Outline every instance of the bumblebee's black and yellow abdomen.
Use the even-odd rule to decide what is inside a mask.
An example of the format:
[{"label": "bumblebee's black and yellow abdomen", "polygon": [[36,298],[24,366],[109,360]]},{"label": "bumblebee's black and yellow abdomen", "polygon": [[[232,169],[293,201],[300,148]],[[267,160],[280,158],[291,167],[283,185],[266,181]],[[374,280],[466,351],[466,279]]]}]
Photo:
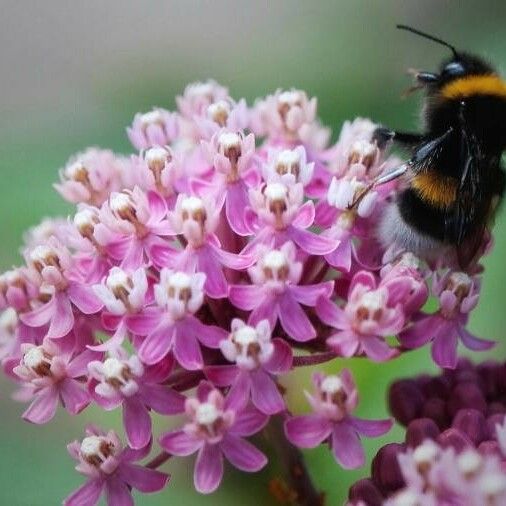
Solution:
[{"label": "bumblebee's black and yellow abdomen", "polygon": [[454,204],[457,196],[458,181],[453,177],[445,175],[435,170],[431,169],[420,173],[414,176],[411,182],[411,187],[417,196],[428,205],[438,209],[447,209]]}]

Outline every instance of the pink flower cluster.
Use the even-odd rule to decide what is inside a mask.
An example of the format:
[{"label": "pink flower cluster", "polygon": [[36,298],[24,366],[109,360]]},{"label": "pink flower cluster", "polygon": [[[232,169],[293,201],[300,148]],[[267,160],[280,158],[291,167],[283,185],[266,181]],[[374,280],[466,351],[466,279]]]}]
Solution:
[{"label": "pink flower cluster", "polygon": [[[278,91],[249,107],[244,100],[232,100],[227,89],[212,81],[190,84],[178,99],[175,113],[159,108],[136,116],[127,131],[135,153],[125,157],[94,148],[74,156],[62,170],[55,188],[63,198],[77,206],[69,220],[47,220],[27,233],[24,250],[25,265],[0,274],[0,356],[5,373],[20,386],[15,398],[30,403],[22,418],[37,424],[49,422],[60,404],[73,416],[93,403],[107,410],[122,409],[127,446],[123,447],[116,435],[91,428],[82,443],[68,447],[89,482],[66,499],[66,505],[95,504],[103,491],[109,504],[131,504],[131,488],[146,492],[158,491],[167,483],[167,475],[133,463],[146,455],[153,441],[151,412],[169,416],[185,413],[187,421],[180,429],[161,435],[162,457],[196,455],[195,489],[206,494],[215,490],[222,480],[224,458],[244,472],[260,470],[268,460],[247,438],[259,432],[273,415],[284,417],[287,438],[302,449],[328,442],[337,461],[346,469],[363,465],[364,455],[358,436],[377,436],[389,430],[390,421],[365,421],[351,415],[357,403],[357,391],[349,372],[314,379],[316,393],[308,398],[314,414],[292,417],[279,380],[295,367],[316,364],[338,357],[360,356],[382,362],[430,342],[435,363],[447,368],[456,366],[458,340],[472,350],[488,349],[493,343],[473,337],[465,328],[469,313],[478,302],[479,274],[458,272],[449,265],[431,265],[406,252],[385,252],[375,237],[378,218],[397,190],[395,182],[370,192],[356,209],[349,207],[356,195],[382,172],[399,162],[379,149],[372,137],[376,125],[364,118],[345,123],[336,144],[329,145],[330,131],[318,121],[316,99],[299,90]],[[428,315],[423,309],[431,294],[438,302],[438,310]]]}]

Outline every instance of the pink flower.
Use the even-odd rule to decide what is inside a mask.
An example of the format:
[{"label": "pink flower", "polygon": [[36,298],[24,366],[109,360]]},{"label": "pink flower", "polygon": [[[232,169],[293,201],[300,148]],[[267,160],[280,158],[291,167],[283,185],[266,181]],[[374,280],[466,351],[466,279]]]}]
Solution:
[{"label": "pink flower", "polygon": [[145,191],[156,191],[166,199],[174,196],[180,183],[180,179],[183,177],[180,156],[167,146],[159,146],[155,145],[145,150],[138,158],[134,158],[132,170],[136,173],[133,175],[134,185],[137,184]]},{"label": "pink flower", "polygon": [[14,374],[23,382],[22,388],[17,395],[18,400],[26,400],[33,399],[29,407],[22,415],[25,420],[37,424],[44,424],[53,418],[60,400],[67,411],[73,415],[79,414],[89,403],[91,398],[83,387],[88,363],[100,355],[88,350],[75,355],[70,351],[65,350],[46,337],[42,345],[38,346],[27,343],[21,345],[22,357],[18,366],[13,369]]},{"label": "pink flower", "polygon": [[37,284],[32,281],[29,276],[29,270],[24,267],[6,271],[0,274],[0,308],[5,308],[9,306],[20,312],[24,312],[31,309],[30,303],[39,293]]},{"label": "pink flower", "polygon": [[176,114],[160,108],[155,108],[151,111],[143,114],[139,113],[135,115],[132,125],[127,130],[128,137],[133,146],[139,150],[149,148],[157,145],[160,146],[169,145],[176,138],[178,131],[178,118]]},{"label": "pink flower", "polygon": [[91,148],[86,151],[78,154],[71,158],[65,167],[60,172],[60,183],[54,185],[58,192],[67,200],[73,203],[87,203],[93,205],[100,206],[107,198],[110,192],[118,190],[120,183],[120,177],[121,163],[111,151]]},{"label": "pink flower", "polygon": [[295,184],[300,183],[305,187],[309,184],[312,178],[314,169],[314,162],[307,162],[306,149],[302,146],[298,146],[293,149],[270,149],[268,153],[268,159],[262,168],[264,180],[268,183],[282,183],[288,187]]},{"label": "pink flower", "polygon": [[324,255],[336,248],[336,241],[331,238],[318,235],[306,230],[313,225],[315,214],[314,204],[311,200],[304,203],[304,191],[301,183],[286,185],[280,182],[273,182],[265,185],[260,189],[250,189],[250,200],[252,208],[246,216],[246,222],[251,230],[257,234],[254,239],[248,246],[248,251],[259,243],[269,244],[274,241],[274,246],[278,247],[287,241],[292,241],[307,253],[315,255]]},{"label": "pink flower", "polygon": [[187,400],[185,406],[186,415],[190,420],[182,429],[166,433],[160,439],[161,446],[171,455],[186,456],[198,452],[194,473],[194,485],[198,492],[205,493],[211,493],[217,489],[222,479],[223,473],[223,456],[235,467],[246,472],[256,472],[263,468],[267,462],[265,455],[243,438],[254,434],[263,428],[268,420],[267,416],[252,408],[238,409],[229,399],[225,399],[219,390],[212,388],[209,383],[201,382],[197,390],[197,397]]},{"label": "pink flower", "polygon": [[236,397],[245,405],[250,397],[254,406],[262,412],[269,415],[284,411],[285,403],[277,385],[272,376],[288,372],[291,368],[292,362],[292,352],[290,346],[281,339],[271,339],[271,330],[267,320],[260,321],[255,327],[247,325],[241,320],[233,319],[231,326],[231,333],[228,338],[220,342],[220,348],[225,358],[231,362],[235,362],[235,365],[213,366],[206,367],[205,374],[215,385],[222,387],[231,386],[228,395],[229,400]]},{"label": "pink flower", "polygon": [[200,322],[194,315],[203,304],[204,296],[203,287],[205,283],[205,273],[188,274],[164,268],[160,273],[160,282],[154,286],[155,299],[159,307],[159,312],[147,316],[145,323],[141,316],[138,323],[145,328],[144,332],[138,332],[147,336],[139,347],[139,356],[145,364],[155,364],[164,358],[172,350],[176,359],[185,369],[192,370],[202,369],[204,363],[200,344],[217,349],[219,341],[226,336],[226,332],[218,327],[206,325]]},{"label": "pink flower", "polygon": [[225,101],[229,98],[227,88],[222,86],[214,80],[208,80],[205,82],[194,82],[186,86],[182,96],[176,97],[176,102],[180,112],[183,117],[191,120],[196,116],[204,116],[207,112],[209,107],[214,104]]},{"label": "pink flower", "polygon": [[220,206],[215,206],[210,199],[201,199],[197,197],[179,194],[174,211],[168,213],[173,229],[173,234],[182,235],[187,243],[185,249],[169,255],[164,263],[172,268],[192,273],[197,271],[202,272],[206,275],[206,279],[204,288],[207,295],[214,298],[221,298],[226,297],[228,290],[228,283],[223,271],[225,267],[236,270],[247,269],[254,261],[253,255],[237,255],[223,250],[219,241],[214,232],[218,226],[220,217],[219,210]]},{"label": "pink flower", "polygon": [[485,504],[499,505],[506,501],[506,476],[500,462],[495,455],[481,455],[475,448],[467,448],[460,452],[452,448],[444,449],[431,440],[426,440],[418,446],[398,455],[399,466],[406,484],[402,490],[386,503],[390,506],[401,506],[401,497],[413,497],[419,500],[418,504],[434,506],[444,504],[475,506],[481,506]]},{"label": "pink flower", "polygon": [[204,139],[209,139],[221,129],[225,128],[230,131],[240,131],[248,127],[249,119],[249,111],[245,100],[241,98],[240,102],[236,102],[229,97],[225,97],[210,104],[204,112],[199,115],[194,116],[193,120],[196,124],[196,128],[200,137]]},{"label": "pink flower", "polygon": [[162,261],[155,252],[155,247],[158,252],[171,249],[168,244],[162,237],[170,235],[171,228],[166,218],[167,210],[165,202],[158,193],[151,191],[146,194],[138,186],[131,191],[125,190],[119,193],[113,192],[100,211],[100,217],[101,223],[95,227],[95,236],[100,244],[104,246],[109,255],[121,263],[122,268],[135,270],[148,261],[158,264]]},{"label": "pink flower", "polygon": [[234,285],[230,287],[229,297],[233,304],[243,310],[252,311],[248,322],[254,325],[265,319],[269,320],[270,328],[274,328],[279,318],[282,327],[293,340],[303,342],[316,338],[316,332],[301,305],[312,307],[316,306],[320,297],[325,299],[331,296],[333,288],[333,281],[309,285],[298,285],[302,274],[302,263],[296,260],[296,250],[293,243],[287,242],[278,249],[270,249],[264,246],[258,247],[257,254],[259,259],[255,265],[247,270],[254,285]]},{"label": "pink flower", "polygon": [[403,314],[408,318],[418,313],[423,306],[427,301],[429,296],[427,284],[421,267],[421,263],[415,256],[410,253],[404,253],[396,262],[384,265],[380,273],[382,278],[381,285],[387,288],[389,293],[389,301],[390,305],[395,306],[402,303]]},{"label": "pink flower", "polygon": [[17,346],[16,331],[18,324],[18,317],[16,311],[12,308],[8,308],[0,312],[0,364],[13,353]]},{"label": "pink flower", "polygon": [[321,150],[327,145],[330,135],[329,129],[322,127],[316,117],[317,102],[316,98],[309,99],[304,91],[292,89],[288,91],[279,90],[273,95],[269,95],[263,100],[257,102],[252,113],[252,129],[255,134],[261,136],[266,135],[273,144],[284,143],[290,145],[300,141],[315,150]]},{"label": "pink flower", "polygon": [[389,431],[392,426],[392,420],[364,420],[351,415],[358,403],[358,393],[350,372],[346,368],[338,375],[325,376],[320,373],[313,374],[313,381],[315,388],[315,394],[306,396],[314,412],[313,414],[293,417],[288,419],[285,423],[285,432],[288,439],[294,444],[302,448],[313,448],[324,442],[328,443],[331,448],[337,462],[346,469],[353,469],[363,466],[365,462],[365,454],[361,444],[359,435],[374,437],[380,436]]},{"label": "pink flower", "polygon": [[46,335],[51,338],[61,338],[70,332],[74,325],[75,320],[74,313],[74,307],[82,313],[88,315],[96,313],[101,309],[102,305],[93,293],[90,287],[75,279],[75,274],[72,270],[73,262],[70,252],[54,237],[45,244],[38,246],[27,253],[30,268],[29,272],[33,281],[39,284],[43,302],[30,312],[24,313],[20,316],[22,321],[30,327],[41,327],[49,323],[49,328]]},{"label": "pink flower", "polygon": [[101,495],[105,492],[107,506],[133,506],[132,488],[145,493],[157,492],[164,488],[169,479],[169,475],[133,463],[144,458],[149,453],[150,445],[142,449],[134,450],[128,447],[123,449],[117,435],[112,430],[107,433],[90,426],[86,431],[87,436],[81,442],[75,441],[67,446],[70,455],[78,462],[76,470],[88,478],[85,484],[75,491],[63,501],[64,506],[95,506],[99,501]]},{"label": "pink flower", "polygon": [[494,346],[495,342],[478,338],[474,336],[465,328],[469,314],[477,304],[479,296],[479,282],[477,277],[470,277],[467,273],[447,271],[441,276],[434,274],[432,292],[439,300],[439,309],[434,315],[422,315],[407,329],[399,335],[400,343],[409,348],[417,348],[431,341],[432,359],[441,367],[454,369],[457,363],[457,346],[459,338],[466,347],[474,351],[488,350]]},{"label": "pink flower", "polygon": [[[225,202],[225,211],[227,220],[234,232],[242,236],[249,235],[249,230],[244,219],[244,212],[249,204],[248,189],[259,185],[260,177],[257,168],[253,162],[255,154],[255,139],[253,134],[245,135],[220,129],[211,139],[210,143],[204,143],[203,147],[207,158],[216,170],[214,178],[214,185],[218,187],[216,198],[219,202]],[[199,193],[209,193],[212,187],[202,182],[193,182],[193,188]],[[204,185],[202,189],[198,191],[197,184]]]},{"label": "pink flower", "polygon": [[391,305],[389,299],[389,292],[387,287],[381,285],[377,286],[375,278],[370,272],[360,271],[352,279],[348,294],[348,299],[344,308],[340,308],[328,300],[320,300],[317,309],[318,316],[327,324],[335,328],[337,332],[327,339],[327,345],[342,356],[349,357],[363,353],[374,361],[383,361],[388,360],[396,356],[397,352],[389,347],[384,338],[398,333],[404,327],[404,317],[401,304]]},{"label": "pink flower", "polygon": [[378,194],[374,191],[369,192],[355,210],[347,208],[353,201],[358,192],[366,187],[354,177],[350,179],[343,178],[338,180],[335,176],[331,181],[327,194],[327,202],[321,201],[316,209],[316,224],[326,228],[321,235],[335,241],[335,247],[324,256],[327,262],[334,267],[344,272],[351,272],[353,257],[356,257],[354,239],[367,237],[370,233],[367,221],[374,211],[378,200]]},{"label": "pink flower", "polygon": [[104,361],[93,361],[88,364],[88,370],[93,380],[90,385],[95,401],[106,410],[111,410],[122,404],[123,408],[123,421],[128,442],[131,448],[140,449],[148,445],[151,439],[151,418],[149,413],[151,409],[161,414],[172,415],[184,412],[184,397],[161,383],[167,378],[171,371],[171,361],[148,368],[144,367],[136,355],[132,355],[129,359],[111,356]]}]

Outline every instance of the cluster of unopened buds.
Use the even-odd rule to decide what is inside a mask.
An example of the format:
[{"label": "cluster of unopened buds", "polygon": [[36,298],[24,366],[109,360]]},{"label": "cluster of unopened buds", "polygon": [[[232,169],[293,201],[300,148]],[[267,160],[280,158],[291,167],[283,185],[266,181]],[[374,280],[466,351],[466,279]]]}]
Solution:
[{"label": "cluster of unopened buds", "polygon": [[[210,494],[221,484],[225,460],[246,473],[264,468],[268,458],[247,439],[280,419],[288,442],[302,449],[328,444],[339,466],[348,469],[360,467],[366,462],[360,438],[381,436],[391,428],[391,420],[364,420],[353,415],[359,394],[348,369],[332,375],[314,374],[314,392],[307,395],[312,414],[296,415],[286,403],[283,376],[297,367],[317,365],[341,357],[362,357],[380,363],[388,360],[430,343],[434,361],[443,368],[456,368],[458,342],[473,350],[488,350],[494,342],[479,339],[465,330],[469,314],[477,304],[480,285],[479,269],[464,273],[445,263],[430,264],[407,252],[386,250],[376,238],[376,226],[383,209],[396,196],[397,181],[372,190],[355,208],[350,206],[358,194],[380,174],[400,161],[379,149],[372,137],[376,125],[364,118],[345,123],[337,142],[330,144],[330,131],[318,121],[316,99],[299,90],[278,91],[250,105],[231,99],[227,89],[212,81],[189,85],[178,99],[175,113],[159,108],[136,116],[127,131],[135,153],[125,157],[95,147],[73,157],[61,171],[56,190],[77,208],[69,219],[45,220],[25,235],[24,265],[0,274],[0,356],[4,372],[20,386],[14,397],[29,404],[22,418],[36,424],[49,423],[59,406],[74,416],[93,403],[106,410],[122,409],[125,436],[123,444],[117,435],[89,425],[84,440],[69,444],[69,452],[88,481],[65,500],[67,506],[95,505],[103,494],[111,505],[132,504],[132,489],[145,493],[162,490],[170,477],[157,469],[170,458],[196,455],[194,482],[197,491]],[[157,435],[152,433],[151,411],[169,417],[183,414],[187,419],[179,429]],[[462,457],[431,447],[427,451],[445,465]],[[148,456],[153,445],[161,449],[145,466],[134,463]],[[484,468],[499,472],[495,462],[486,462]],[[433,313],[426,310],[430,297],[436,301]],[[414,452],[402,457],[413,467]]]}]

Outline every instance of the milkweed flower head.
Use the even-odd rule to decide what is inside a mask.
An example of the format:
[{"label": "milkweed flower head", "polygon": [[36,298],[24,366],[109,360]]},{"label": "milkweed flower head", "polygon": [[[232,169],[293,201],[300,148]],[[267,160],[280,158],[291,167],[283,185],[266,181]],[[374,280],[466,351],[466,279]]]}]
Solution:
[{"label": "milkweed flower head", "polygon": [[[84,440],[68,448],[88,482],[66,499],[68,505],[96,504],[103,493],[108,504],[132,504],[132,489],[151,493],[164,487],[169,477],[155,469],[168,460],[196,455],[193,484],[200,493],[211,493],[223,482],[225,460],[245,472],[255,472],[267,465],[267,458],[258,447],[263,434],[278,423],[292,452],[321,445],[328,446],[338,464],[345,469],[360,467],[366,462],[361,438],[379,436],[389,431],[391,420],[367,420],[355,415],[359,391],[349,370],[313,374],[313,393],[305,393],[312,413],[296,415],[287,395],[294,390],[288,375],[294,368],[354,357],[384,363],[423,345],[431,348],[434,362],[449,369],[457,367],[458,343],[476,351],[490,348],[493,342],[477,338],[467,330],[468,318],[480,299],[481,267],[462,273],[448,257],[431,263],[406,251],[389,251],[376,240],[378,219],[397,192],[397,181],[374,189],[355,208],[349,205],[380,174],[400,162],[374,140],[375,123],[361,118],[345,123],[334,145],[330,143],[330,131],[318,118],[317,99],[298,89],[279,90],[248,105],[245,99],[234,99],[227,88],[212,80],[189,84],[176,100],[175,110],[159,107],[135,115],[126,132],[133,149],[125,156],[93,147],[72,157],[60,171],[56,191],[75,208],[68,219],[45,219],[24,236],[23,263],[0,274],[0,359],[3,372],[18,385],[14,398],[28,404],[22,418],[37,424],[48,423],[59,409],[75,416],[90,406],[122,412],[125,447],[115,433],[90,428]],[[408,430],[410,440],[423,444],[422,435],[436,437],[442,461],[454,462],[460,455],[447,453],[448,441],[459,448],[468,440],[496,458],[506,445],[504,431],[496,438],[478,427],[492,425],[503,411],[497,403],[486,405],[490,396],[471,384],[444,387],[447,397],[431,396],[417,382],[392,388],[393,416],[404,423],[423,415],[433,422]],[[186,417],[180,428],[157,435],[152,419],[155,414],[174,428],[172,417]],[[136,463],[150,453],[153,446],[161,450],[145,467]],[[496,470],[495,464],[483,461],[483,469]],[[402,448],[410,464],[415,454]],[[450,475],[456,484],[461,475]]]}]

